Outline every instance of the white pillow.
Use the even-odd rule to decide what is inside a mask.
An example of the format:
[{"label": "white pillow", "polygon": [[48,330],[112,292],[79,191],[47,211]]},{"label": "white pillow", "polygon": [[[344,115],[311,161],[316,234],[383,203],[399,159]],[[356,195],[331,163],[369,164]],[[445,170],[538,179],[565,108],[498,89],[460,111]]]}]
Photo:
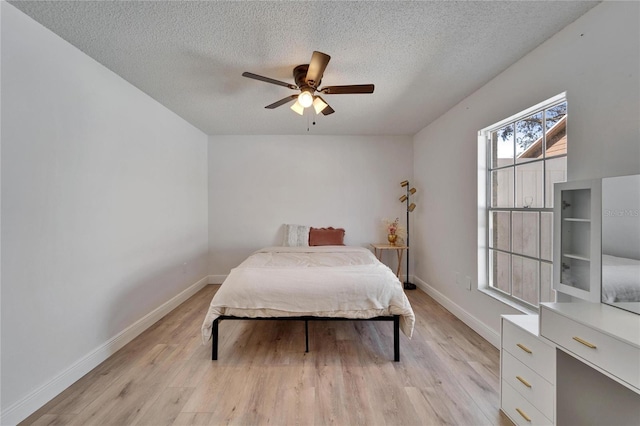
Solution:
[{"label": "white pillow", "polygon": [[289,224],[285,224],[285,229],[283,243],[282,245],[288,247],[297,247],[295,246],[308,247],[309,245],[309,235],[310,227],[308,226]]}]

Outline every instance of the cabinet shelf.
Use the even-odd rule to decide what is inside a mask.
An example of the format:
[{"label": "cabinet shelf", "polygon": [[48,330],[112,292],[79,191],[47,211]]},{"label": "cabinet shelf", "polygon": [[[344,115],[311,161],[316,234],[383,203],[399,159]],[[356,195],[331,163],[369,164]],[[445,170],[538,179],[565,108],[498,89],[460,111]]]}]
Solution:
[{"label": "cabinet shelf", "polygon": [[589,262],[590,260],[590,258],[586,256],[577,254],[569,253],[563,253],[562,256],[567,258],[585,261]]},{"label": "cabinet shelf", "polygon": [[554,192],[554,289],[563,294],[598,303],[600,299],[600,279],[601,213],[601,186],[599,180],[560,183],[556,184]]},{"label": "cabinet shelf", "polygon": [[562,219],[568,222],[577,222],[586,223],[590,223],[591,221],[590,219],[580,218],[567,217]]}]

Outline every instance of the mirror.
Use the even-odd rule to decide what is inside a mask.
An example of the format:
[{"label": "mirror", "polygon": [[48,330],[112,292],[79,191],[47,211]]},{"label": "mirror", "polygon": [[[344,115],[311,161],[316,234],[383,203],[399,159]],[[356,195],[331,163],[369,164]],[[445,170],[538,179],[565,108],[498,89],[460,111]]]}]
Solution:
[{"label": "mirror", "polygon": [[640,314],[640,175],[602,178],[602,281],[601,302],[623,309]]}]

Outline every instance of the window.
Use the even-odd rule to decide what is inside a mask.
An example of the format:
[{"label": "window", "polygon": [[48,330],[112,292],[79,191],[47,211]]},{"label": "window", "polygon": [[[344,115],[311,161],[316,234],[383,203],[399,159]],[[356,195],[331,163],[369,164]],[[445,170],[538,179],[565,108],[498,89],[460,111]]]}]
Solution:
[{"label": "window", "polygon": [[485,178],[478,181],[484,184],[484,189],[479,186],[479,202],[484,224],[483,235],[479,235],[480,247],[479,264],[482,260],[486,264],[478,270],[484,275],[478,279],[480,287],[520,305],[536,308],[540,302],[555,301],[555,293],[552,289],[553,198],[553,184],[566,180],[567,134],[567,104],[566,95],[562,94],[485,129],[479,132],[480,151],[479,164]]}]

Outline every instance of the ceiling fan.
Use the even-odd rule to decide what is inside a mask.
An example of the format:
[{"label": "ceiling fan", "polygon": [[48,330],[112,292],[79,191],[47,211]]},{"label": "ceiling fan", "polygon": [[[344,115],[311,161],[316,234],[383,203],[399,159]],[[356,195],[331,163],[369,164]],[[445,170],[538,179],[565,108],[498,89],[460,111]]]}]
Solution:
[{"label": "ceiling fan", "polygon": [[300,115],[304,115],[304,109],[313,105],[316,114],[328,115],[335,112],[324,100],[320,95],[315,95],[316,92],[324,94],[353,94],[374,93],[374,84],[330,86],[319,88],[324,72],[331,57],[323,52],[314,51],[310,63],[296,66],[293,71],[295,85],[245,71],[242,76],[269,83],[287,87],[293,90],[299,90],[300,94],[290,95],[276,102],[266,106],[267,109],[274,109],[296,99],[296,103],[290,108]]}]

